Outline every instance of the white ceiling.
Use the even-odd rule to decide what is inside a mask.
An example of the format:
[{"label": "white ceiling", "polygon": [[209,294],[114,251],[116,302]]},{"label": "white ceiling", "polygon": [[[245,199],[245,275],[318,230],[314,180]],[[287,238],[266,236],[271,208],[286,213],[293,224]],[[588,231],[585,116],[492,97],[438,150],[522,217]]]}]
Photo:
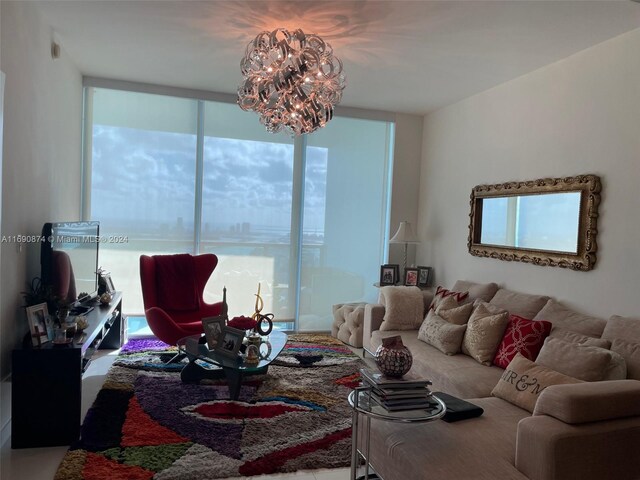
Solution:
[{"label": "white ceiling", "polygon": [[282,27],[320,34],[333,46],[335,54],[343,60],[348,83],[341,105],[400,112],[423,114],[485,90],[619,35],[640,27],[640,4],[629,1],[344,1],[295,1],[273,0],[251,1],[105,1],[99,0],[65,1],[37,1],[46,22],[52,26],[55,36],[84,75],[230,93],[234,93],[241,79],[239,62],[247,43],[261,31]]}]

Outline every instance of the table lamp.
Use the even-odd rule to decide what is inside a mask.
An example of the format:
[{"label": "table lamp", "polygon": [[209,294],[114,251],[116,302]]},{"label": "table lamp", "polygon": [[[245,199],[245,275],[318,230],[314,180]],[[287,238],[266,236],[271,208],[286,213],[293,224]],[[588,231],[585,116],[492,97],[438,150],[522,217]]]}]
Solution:
[{"label": "table lamp", "polygon": [[410,222],[401,221],[398,229],[394,236],[389,240],[389,243],[397,243],[404,244],[403,271],[403,273],[406,268],[407,258],[407,252],[408,244],[415,244],[420,243],[416,235]]}]

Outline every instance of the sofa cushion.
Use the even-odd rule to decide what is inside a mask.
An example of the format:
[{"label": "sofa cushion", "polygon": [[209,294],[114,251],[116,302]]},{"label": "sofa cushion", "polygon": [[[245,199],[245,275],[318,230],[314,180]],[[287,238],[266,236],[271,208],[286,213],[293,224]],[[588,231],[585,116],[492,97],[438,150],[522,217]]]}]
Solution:
[{"label": "sofa cushion", "polygon": [[383,321],[380,327],[381,331],[396,330],[413,330],[419,328],[422,322],[423,316],[423,297],[421,291],[418,287],[392,286],[385,286],[380,289],[380,295],[382,303],[385,307],[385,312]]},{"label": "sofa cushion", "polygon": [[377,473],[384,479],[421,480],[448,479],[465,480],[526,480],[526,476],[516,469],[514,461],[518,421],[530,415],[526,411],[497,398],[468,399],[484,410],[483,416],[454,423],[439,421],[423,424],[406,424],[373,420],[371,424],[371,444],[370,459]]},{"label": "sofa cushion", "polygon": [[626,370],[624,359],[618,354],[609,350],[598,347],[575,344],[552,338],[547,338],[537,358],[536,363],[575,378],[586,381],[618,380],[626,378]]},{"label": "sofa cushion", "polygon": [[576,379],[535,363],[518,353],[514,359],[510,362],[500,379],[492,391],[492,395],[505,400],[530,412],[534,410],[538,397],[546,387],[553,385],[575,383],[581,382],[581,380]]},{"label": "sofa cushion", "polygon": [[586,335],[562,328],[553,327],[549,336],[549,338],[554,338],[576,344],[599,347],[601,348],[610,349],[611,345],[611,341],[606,339],[596,338]]},{"label": "sofa cushion", "polygon": [[454,297],[447,297],[441,301],[435,312],[439,316],[450,323],[458,325],[465,325],[468,321],[474,306],[470,303],[460,305]]},{"label": "sofa cushion", "polygon": [[615,339],[623,339],[629,342],[640,343],[640,318],[623,317],[615,315],[612,315],[606,325],[601,337],[612,341]]},{"label": "sofa cushion", "polygon": [[495,283],[491,283],[483,284],[467,281],[458,280],[453,286],[453,290],[461,292],[469,291],[469,300],[474,300],[479,299],[488,303],[493,297],[499,288],[499,286]]},{"label": "sofa cushion", "polygon": [[484,305],[489,305],[481,301],[474,309],[469,319],[462,343],[462,352],[470,356],[484,365],[491,365],[497,349],[503,337],[506,328],[509,322],[509,314],[505,310],[500,313],[493,313]]},{"label": "sofa cushion", "polygon": [[452,298],[460,305],[467,303],[469,303],[468,297],[470,292],[464,291],[465,292],[449,290],[441,286],[438,286],[435,294],[431,303],[429,307],[428,311],[436,310],[441,303],[446,299],[450,297]]},{"label": "sofa cushion", "polygon": [[439,350],[417,338],[417,331],[404,331],[386,332],[374,331],[371,336],[371,341],[373,352],[381,344],[381,338],[393,334],[401,335],[404,345],[411,351],[413,358],[412,374],[416,373],[421,375],[433,382],[432,391],[440,390],[463,399],[483,397],[489,397],[491,391],[502,374],[503,369],[493,366],[488,367],[482,365],[467,355],[443,355]]},{"label": "sofa cushion", "polygon": [[534,361],[543,345],[545,339],[549,334],[552,327],[551,323],[544,321],[535,321],[520,317],[516,315],[511,315],[503,338],[494,358],[493,363],[499,367],[506,368],[518,352],[528,359]]},{"label": "sofa cushion", "polygon": [[429,311],[418,332],[418,338],[423,341],[437,348],[442,352],[448,355],[452,355],[459,352],[466,327],[466,325],[456,325],[448,322],[440,317],[433,311]]},{"label": "sofa cushion", "polygon": [[511,314],[517,315],[525,318],[532,319],[542,309],[549,299],[548,296],[535,295],[516,292],[505,289],[499,289],[489,303],[493,304],[506,310]]},{"label": "sofa cushion", "polygon": [[549,299],[542,309],[532,318],[535,320],[545,320],[551,322],[555,328],[560,328],[584,334],[593,337],[601,337],[606,324],[606,320],[577,312],[564,306],[552,299]]},{"label": "sofa cushion", "polygon": [[576,424],[636,416],[640,416],[640,382],[634,381],[619,380],[610,382],[584,383],[577,385],[560,385],[548,387],[540,397],[532,415],[548,415],[558,419],[565,423]]},{"label": "sofa cushion", "polygon": [[627,372],[627,378],[631,379],[640,380],[640,343],[629,342],[621,339],[614,339],[612,343],[611,350],[622,356],[625,361]]}]

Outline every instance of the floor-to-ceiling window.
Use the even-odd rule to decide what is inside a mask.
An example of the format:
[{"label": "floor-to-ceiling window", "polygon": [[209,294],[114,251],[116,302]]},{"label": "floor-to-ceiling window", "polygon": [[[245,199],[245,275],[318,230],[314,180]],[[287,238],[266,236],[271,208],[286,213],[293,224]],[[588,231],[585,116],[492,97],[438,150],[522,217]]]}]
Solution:
[{"label": "floor-to-ceiling window", "polygon": [[266,311],[273,312],[279,321],[296,321],[298,330],[328,330],[331,322],[331,305],[337,302],[375,300],[377,293],[374,287],[384,255],[393,123],[336,116],[326,127],[308,136],[295,138],[267,133],[253,114],[241,111],[235,104],[99,88],[86,87],[85,177],[85,217],[100,221],[103,235],[123,235],[127,242],[100,244],[100,264],[111,272],[117,288],[126,294],[126,310],[132,313],[143,313],[138,266],[140,254],[214,252],[221,260],[206,288],[205,297],[210,301],[220,300],[223,286],[227,287],[230,315],[251,314],[257,288],[260,282]]}]

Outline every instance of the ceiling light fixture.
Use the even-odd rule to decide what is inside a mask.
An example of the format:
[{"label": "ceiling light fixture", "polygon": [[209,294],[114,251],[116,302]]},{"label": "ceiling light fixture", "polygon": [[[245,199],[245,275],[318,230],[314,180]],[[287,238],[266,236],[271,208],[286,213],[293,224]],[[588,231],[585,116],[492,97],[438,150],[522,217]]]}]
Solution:
[{"label": "ceiling light fixture", "polygon": [[346,84],[342,69],[342,62],[334,56],[331,46],[316,34],[305,34],[301,29],[291,32],[281,27],[271,32],[261,32],[248,45],[241,63],[241,71],[245,81],[238,88],[238,105],[245,111],[253,110],[260,115],[260,121],[269,132],[276,133],[284,129],[294,135],[307,134],[325,126],[332,117],[334,106],[340,102]]}]

